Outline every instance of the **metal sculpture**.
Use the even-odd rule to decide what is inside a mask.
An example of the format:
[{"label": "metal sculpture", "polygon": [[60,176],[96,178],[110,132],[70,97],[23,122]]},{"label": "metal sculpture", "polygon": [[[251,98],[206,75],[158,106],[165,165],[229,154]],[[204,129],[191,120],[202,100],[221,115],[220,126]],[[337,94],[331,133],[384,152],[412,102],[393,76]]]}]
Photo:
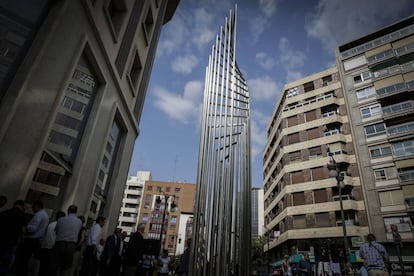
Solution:
[{"label": "metal sculpture", "polygon": [[205,78],[204,99],[200,140],[194,225],[190,257],[189,275],[250,275],[250,248],[251,244],[250,233],[251,229],[250,202],[251,179],[250,158],[250,113],[249,94],[246,81],[237,65],[235,52],[236,46],[236,33],[237,5],[234,12],[230,11],[230,17],[226,18],[224,26],[217,37],[210,56]]}]

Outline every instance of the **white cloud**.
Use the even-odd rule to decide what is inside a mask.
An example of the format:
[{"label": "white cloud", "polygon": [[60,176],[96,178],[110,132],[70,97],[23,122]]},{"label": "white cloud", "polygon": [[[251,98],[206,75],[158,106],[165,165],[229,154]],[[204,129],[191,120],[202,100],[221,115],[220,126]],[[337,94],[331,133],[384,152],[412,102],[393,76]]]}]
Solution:
[{"label": "white cloud", "polygon": [[254,41],[255,39],[256,42],[263,32],[266,26],[277,9],[277,0],[259,0],[259,15],[256,16],[251,18],[250,23],[250,28]]},{"label": "white cloud", "polygon": [[256,54],[256,60],[261,67],[266,70],[271,70],[276,64],[276,62],[273,57],[270,56],[263,52],[260,52]]},{"label": "white cloud", "polygon": [[288,83],[291,82],[298,80],[304,77],[302,73],[299,71],[288,69],[287,68],[286,75],[286,80]]},{"label": "white cloud", "polygon": [[264,114],[258,110],[254,109],[256,110],[252,110],[251,115],[252,113],[251,120],[251,149],[252,159],[254,159],[262,154],[264,149],[267,142],[267,130],[266,130],[268,122],[269,122],[270,116]]},{"label": "white cloud", "polygon": [[167,24],[163,28],[164,38],[159,41],[157,48],[157,56],[167,55],[171,54],[177,50],[182,47],[186,40],[185,38],[188,37],[188,28],[184,19],[183,15],[177,11],[172,20]]},{"label": "white cloud", "polygon": [[173,71],[179,73],[187,74],[192,72],[192,71],[198,63],[198,59],[193,55],[188,55],[186,56],[179,56],[175,58],[172,62],[171,66]]},{"label": "white cloud", "polygon": [[264,76],[248,80],[248,84],[250,95],[252,98],[258,101],[276,100],[278,97],[279,92],[279,88],[275,81],[269,76],[266,75]]},{"label": "white cloud", "polygon": [[203,85],[201,81],[194,80],[186,83],[182,95],[167,91],[165,88],[159,86],[155,86],[154,90],[155,100],[155,106],[166,114],[172,119],[180,122],[186,124],[190,122],[199,120],[202,105]]},{"label": "white cloud", "polygon": [[214,23],[214,16],[203,8],[195,9],[193,16],[193,24],[190,29],[192,29],[193,33],[191,37],[192,37],[192,41],[198,48],[202,48],[205,44],[210,44],[215,37],[216,33],[213,29]]},{"label": "white cloud", "polygon": [[412,0],[366,0],[362,1],[358,0],[320,0],[318,4],[315,12],[311,15],[308,23],[305,27],[308,35],[316,39],[320,40],[324,48],[332,54],[336,46],[366,34],[383,26],[385,22],[392,22],[401,18],[401,14],[408,11],[413,11]]},{"label": "white cloud", "polygon": [[304,52],[297,50],[293,50],[293,48],[287,38],[283,37],[279,40],[280,60],[280,62],[283,67],[289,69],[295,68],[299,68],[303,67],[306,59],[306,56]]}]

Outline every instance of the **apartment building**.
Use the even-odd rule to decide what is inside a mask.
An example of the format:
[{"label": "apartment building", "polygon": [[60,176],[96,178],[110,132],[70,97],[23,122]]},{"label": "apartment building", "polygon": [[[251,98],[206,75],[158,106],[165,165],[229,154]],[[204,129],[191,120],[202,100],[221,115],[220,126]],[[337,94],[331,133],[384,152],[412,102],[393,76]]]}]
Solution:
[{"label": "apartment building", "polygon": [[177,182],[166,182],[150,180],[145,182],[145,185],[140,207],[138,224],[145,224],[144,238],[149,239],[160,240],[162,232],[162,248],[167,249],[170,254],[179,254],[184,251],[185,243],[188,238],[191,238],[193,226],[194,203],[196,187],[196,184]]},{"label": "apartment building", "polygon": [[375,32],[342,45],[337,48],[337,63],[341,76],[348,111],[355,143],[356,153],[368,216],[369,230],[374,233],[379,241],[385,244],[395,262],[397,254],[390,225],[396,225],[404,246],[402,250],[403,261],[407,261],[410,255],[411,261],[414,254],[413,233],[414,207],[414,53],[414,17],[410,17]]},{"label": "apartment building", "polygon": [[119,227],[129,235],[137,230],[137,226],[138,220],[140,207],[144,188],[146,181],[152,180],[151,172],[146,171],[138,171],[136,176],[129,176],[125,186],[124,195],[118,220]]},{"label": "apartment building", "polygon": [[156,49],[162,26],[172,18],[179,0],[155,0],[135,1],[113,0],[65,0],[61,1],[43,0],[35,1],[27,0],[11,1],[7,0],[0,3],[0,38],[1,42],[0,69],[0,158],[1,190],[9,199],[10,204],[17,199],[25,199],[29,204],[35,200],[42,200],[50,214],[58,210],[66,210],[70,204],[78,205],[78,213],[86,216],[91,223],[99,214],[108,218],[107,225],[111,230],[116,226],[134,144],[139,132],[139,123]]},{"label": "apartment building", "polygon": [[258,237],[263,235],[264,223],[264,217],[263,200],[264,190],[261,188],[253,187],[251,190],[251,225],[252,227],[251,232],[251,236],[252,240],[257,239]]},{"label": "apartment building", "polygon": [[[285,254],[294,255],[305,251],[313,253],[318,260],[326,258],[329,252],[336,261],[343,260],[345,256],[343,228],[340,203],[342,198],[348,242],[352,253],[357,248],[354,239],[368,234],[368,221],[351,132],[351,126],[349,121],[339,74],[335,67],[285,85],[281,96],[276,106],[267,130],[268,140],[263,156],[264,170],[264,222],[267,233],[271,238],[269,243],[263,248],[271,254],[273,260],[280,260]],[[331,159],[331,155],[339,166],[344,186],[340,191],[336,178],[329,176],[327,165]]]}]

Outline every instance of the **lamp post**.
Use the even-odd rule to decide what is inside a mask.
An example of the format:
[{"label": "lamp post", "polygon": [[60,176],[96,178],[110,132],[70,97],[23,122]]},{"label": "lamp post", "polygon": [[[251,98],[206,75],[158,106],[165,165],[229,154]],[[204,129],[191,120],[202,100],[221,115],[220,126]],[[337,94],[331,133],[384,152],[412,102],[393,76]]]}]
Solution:
[{"label": "lamp post", "polygon": [[337,181],[337,185],[339,192],[340,205],[341,217],[343,233],[344,241],[344,246],[346,262],[349,262],[349,248],[348,244],[347,235],[343,205],[342,194],[342,189],[344,185],[344,177],[340,172],[340,164],[336,162],[331,153],[329,153],[329,149],[328,147],[328,152],[331,159],[328,164],[327,167],[329,171],[329,175],[332,177],[335,177]]},{"label": "lamp post", "polygon": [[[165,245],[162,241],[162,237],[164,229],[165,219],[166,215],[166,211],[168,207],[168,201],[170,197],[170,195],[164,193],[164,200],[165,204],[163,212],[161,228],[160,235],[159,241],[160,239],[160,251],[161,253],[165,246]],[[160,205],[162,201],[160,196],[159,195],[156,199],[156,203]],[[173,201],[170,206],[171,208],[175,208],[176,206],[175,202]]]},{"label": "lamp post", "polygon": [[267,275],[270,275],[270,254],[269,250],[270,246],[270,229],[269,229],[265,226],[263,226],[266,231],[267,241],[267,250],[266,254],[267,264],[266,263],[267,269]]}]

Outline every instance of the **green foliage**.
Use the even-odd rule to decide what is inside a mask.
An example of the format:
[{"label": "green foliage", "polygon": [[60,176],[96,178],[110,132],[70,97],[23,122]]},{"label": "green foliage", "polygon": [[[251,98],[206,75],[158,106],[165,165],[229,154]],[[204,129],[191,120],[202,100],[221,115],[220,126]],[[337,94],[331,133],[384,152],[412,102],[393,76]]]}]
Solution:
[{"label": "green foliage", "polygon": [[251,262],[252,270],[256,270],[260,268],[261,267],[266,266],[268,262],[268,256],[264,250],[264,247],[266,243],[265,237],[261,236],[260,235],[257,239],[253,240],[252,239],[251,254]]}]

